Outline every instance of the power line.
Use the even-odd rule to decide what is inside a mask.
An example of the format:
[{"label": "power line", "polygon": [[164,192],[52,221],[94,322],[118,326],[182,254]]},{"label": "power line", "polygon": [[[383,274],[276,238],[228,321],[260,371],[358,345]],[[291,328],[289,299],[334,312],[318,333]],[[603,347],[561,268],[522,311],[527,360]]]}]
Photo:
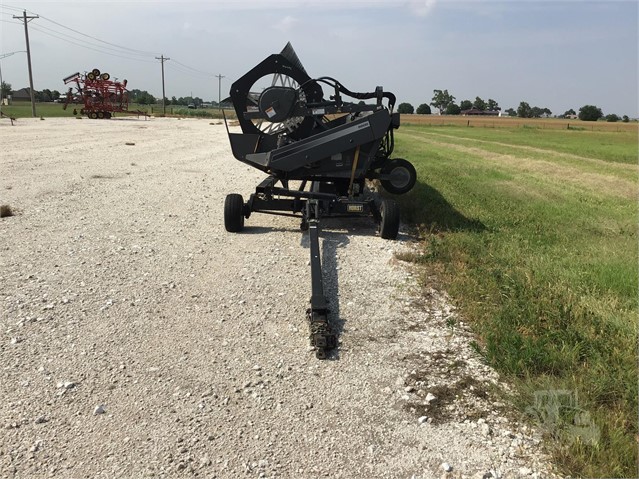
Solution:
[{"label": "power line", "polygon": [[[32,26],[33,29],[41,33],[66,42],[76,46],[100,53],[134,61],[149,63],[154,63],[151,57],[156,54],[153,52],[135,49],[123,46],[92,36],[70,27],[44,16],[34,14],[34,17],[28,18],[40,18],[83,37],[89,38],[104,45],[97,44],[93,42],[88,42],[82,38],[78,38],[60,31],[40,25],[38,27]],[[170,69],[185,75],[201,79],[210,79],[216,76],[211,73],[203,71],[180,62],[173,58],[172,62],[167,65]],[[21,11],[18,8],[3,4],[0,8],[15,11]],[[2,23],[20,24],[20,22],[13,22],[6,20],[0,20]],[[169,60],[162,55],[154,58]],[[22,19],[22,17],[13,16],[14,19]],[[4,15],[11,15],[10,13],[0,12]],[[164,71],[164,61],[162,61],[162,68]],[[28,12],[24,9],[23,16]]]},{"label": "power line", "polygon": [[105,47],[98,47],[94,48],[85,44],[77,43],[73,41],[51,33],[45,31],[40,28],[31,26],[33,29],[41,33],[61,40],[79,47],[88,49],[89,50],[121,58],[130,60],[150,63],[154,63],[151,59],[137,58],[132,57],[107,51],[100,49]]},{"label": "power line", "polygon": [[166,65],[169,69],[190,77],[203,80],[209,80],[214,76],[212,75],[207,75],[196,73],[195,72],[184,69],[185,68],[176,67],[176,65],[170,63]]},{"label": "power line", "polygon": [[179,62],[176,60],[174,60],[174,63],[176,63],[188,69],[201,74],[209,77],[213,77],[214,76],[212,73],[206,72],[196,69],[184,64]]},{"label": "power line", "polygon": [[[43,15],[39,15],[39,19],[40,18],[51,23],[85,37],[90,38],[104,44],[109,45],[116,48],[130,52],[129,54],[133,54],[151,56],[158,54],[154,52],[139,50],[109,42],[101,39],[72,28]],[[20,11],[21,9],[4,4],[0,6],[9,10]],[[55,32],[61,34],[61,32]]]},{"label": "power line", "polygon": [[[55,34],[74,40],[84,42],[79,44],[75,43],[76,45],[83,46],[86,44],[91,45],[97,48],[113,51],[118,54],[129,55],[135,55],[139,56],[148,57],[148,55],[139,53],[133,53],[123,52],[114,48],[97,44],[92,42],[88,42],[85,40],[77,38],[47,27],[40,25],[37,29],[45,34],[45,31],[52,32],[51,35]],[[57,38],[64,39],[58,36]],[[70,40],[66,40],[72,42]]]},{"label": "power line", "polygon": [[72,28],[66,26],[47,17],[41,15],[41,18],[73,32],[100,42],[109,45],[138,54],[151,56],[157,54],[154,52],[144,51],[118,45],[92,36],[81,32]]}]

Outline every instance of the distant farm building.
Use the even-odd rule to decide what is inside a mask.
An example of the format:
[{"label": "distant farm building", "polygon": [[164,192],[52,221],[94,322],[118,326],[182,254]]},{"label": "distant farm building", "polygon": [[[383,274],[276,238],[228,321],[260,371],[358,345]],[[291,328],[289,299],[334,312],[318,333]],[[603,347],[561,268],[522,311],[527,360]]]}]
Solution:
[{"label": "distant farm building", "polygon": [[13,91],[11,93],[11,99],[14,101],[30,101],[31,99],[30,93],[30,89],[31,88],[27,87],[19,90]]}]

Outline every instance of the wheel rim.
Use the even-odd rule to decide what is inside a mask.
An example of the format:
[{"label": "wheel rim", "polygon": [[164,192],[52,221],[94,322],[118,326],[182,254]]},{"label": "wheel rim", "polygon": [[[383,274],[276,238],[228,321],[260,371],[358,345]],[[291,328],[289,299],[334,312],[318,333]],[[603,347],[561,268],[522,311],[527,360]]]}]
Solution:
[{"label": "wheel rim", "polygon": [[398,167],[391,170],[389,182],[393,187],[398,189],[402,189],[406,187],[410,184],[411,178],[411,173],[407,168],[403,167]]}]

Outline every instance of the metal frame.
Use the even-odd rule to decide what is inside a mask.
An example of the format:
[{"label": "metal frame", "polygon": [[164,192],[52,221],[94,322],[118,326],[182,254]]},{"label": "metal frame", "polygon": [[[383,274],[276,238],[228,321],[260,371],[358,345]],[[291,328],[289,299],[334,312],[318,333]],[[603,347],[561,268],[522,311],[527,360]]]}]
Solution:
[{"label": "metal frame", "polygon": [[[134,114],[147,116],[146,112],[128,109],[129,102],[127,86],[127,80],[120,82],[110,80],[109,73],[101,73],[97,68],[83,75],[78,72],[63,79],[64,84],[75,83],[77,91],[74,96],[73,88],[69,88],[63,108],[65,110],[70,103],[75,103],[78,96],[84,105],[80,110],[80,114],[85,114],[92,119],[110,119],[115,112],[121,113]],[[74,108],[74,115],[78,113]]]},{"label": "metal frame", "polygon": [[[379,224],[382,237],[395,239],[399,226],[399,212],[396,203],[387,199],[378,206],[373,196],[364,192],[366,179],[380,179],[383,185],[391,180],[410,190],[416,178],[412,165],[401,159],[390,160],[394,145],[393,130],[399,127],[399,114],[393,112],[395,96],[379,87],[369,93],[353,93],[331,77],[310,78],[289,43],[280,54],[271,55],[231,85],[230,95],[242,132],[231,132],[225,118],[231,148],[235,158],[268,174],[245,203],[239,194],[228,195],[225,204],[225,226],[228,231],[237,232],[243,228],[245,220],[255,213],[295,217],[300,218],[302,231],[308,230],[310,247],[311,289],[310,306],[307,311],[311,342],[319,359],[326,359],[328,351],[337,347],[337,336],[329,321],[328,301],[325,295],[319,242],[321,219],[325,217],[371,217]],[[269,78],[271,84],[260,93],[250,92],[263,78]],[[341,95],[360,100],[373,99],[375,104],[344,102]],[[320,82],[334,88],[334,94],[325,100]],[[403,175],[409,172],[409,180],[404,186],[393,170],[400,170]],[[302,181],[298,189],[289,188],[289,181]]]}]

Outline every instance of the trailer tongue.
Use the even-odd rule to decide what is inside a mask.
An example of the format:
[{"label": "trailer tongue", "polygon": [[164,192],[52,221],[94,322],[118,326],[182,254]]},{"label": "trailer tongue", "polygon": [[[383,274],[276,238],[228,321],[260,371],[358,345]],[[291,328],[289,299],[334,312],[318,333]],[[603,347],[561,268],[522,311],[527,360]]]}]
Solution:
[{"label": "trailer tongue", "polygon": [[[319,242],[321,217],[371,217],[378,224],[381,238],[396,239],[399,228],[400,217],[398,205],[391,199],[378,200],[366,187],[366,180],[379,180],[384,189],[394,194],[402,194],[411,190],[417,180],[413,165],[404,159],[390,159],[394,146],[393,130],[399,127],[399,114],[393,112],[396,96],[380,87],[369,93],[352,92],[335,79],[328,77],[313,78],[309,77],[289,42],[280,54],[271,55],[231,85],[230,96],[243,133],[227,132],[235,158],[265,172],[269,176],[259,184],[246,202],[240,194],[228,194],[224,207],[225,229],[230,232],[241,232],[245,222],[254,212],[301,218],[301,230],[308,230],[310,245],[311,289],[310,307],[307,312],[310,328],[310,340],[319,359],[326,359],[328,351],[337,347],[337,337],[330,325],[328,304],[323,285]],[[327,85],[334,91],[329,99],[325,99],[320,83]],[[300,182],[297,188],[290,188],[291,181]],[[343,96],[349,97],[359,102],[345,102]],[[362,100],[374,100],[370,105]]]}]

